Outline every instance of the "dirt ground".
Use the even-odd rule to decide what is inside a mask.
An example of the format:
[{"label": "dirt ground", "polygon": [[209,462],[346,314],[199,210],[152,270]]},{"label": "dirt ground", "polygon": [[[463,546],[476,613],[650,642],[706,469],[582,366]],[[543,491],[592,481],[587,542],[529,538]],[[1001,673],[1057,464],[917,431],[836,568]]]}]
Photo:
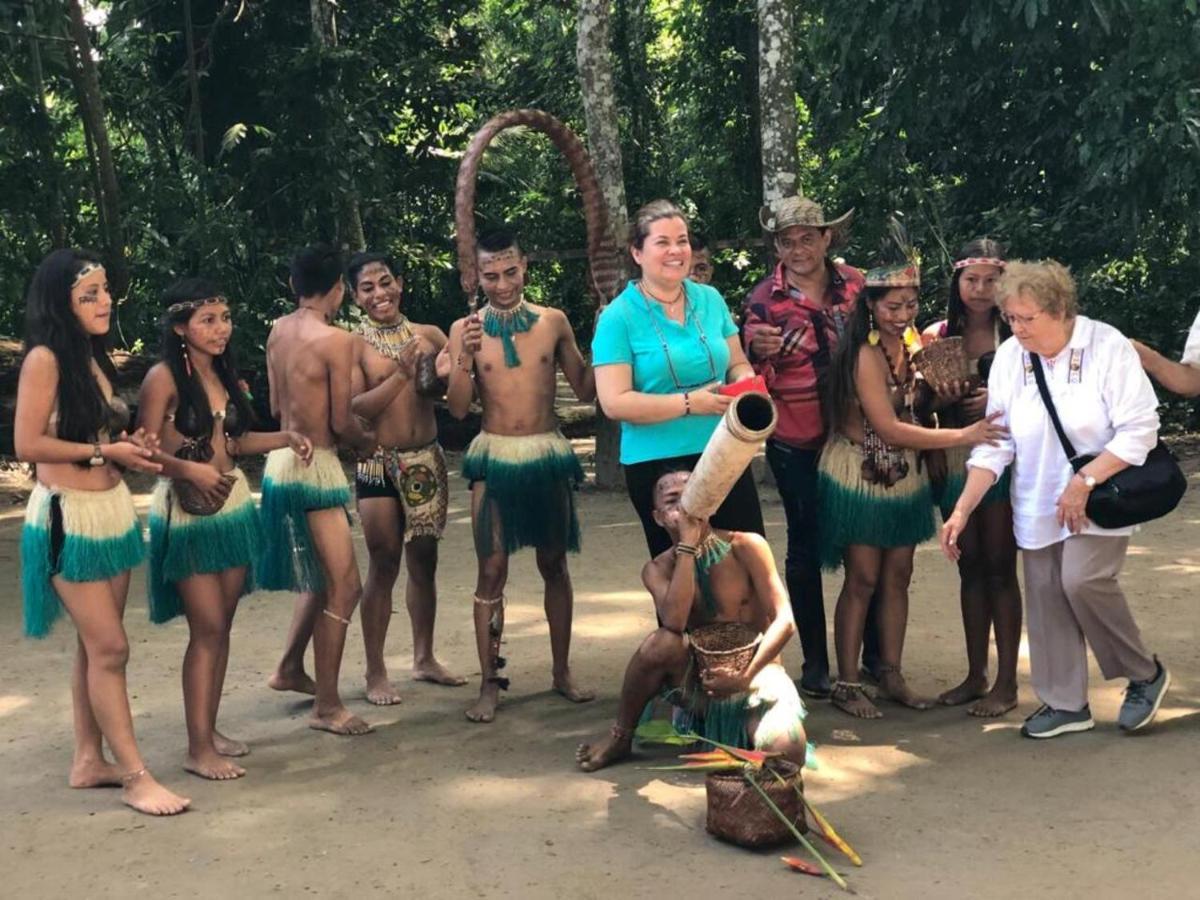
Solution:
[{"label": "dirt ground", "polygon": [[[705,798],[700,776],[647,771],[634,762],[586,776],[573,768],[574,746],[609,727],[626,658],[655,621],[637,576],[645,548],[625,495],[583,492],[584,552],[571,562],[576,592],[574,670],[601,694],[593,704],[575,706],[549,692],[549,651],[536,570],[529,553],[517,558],[511,570],[506,654],[514,683],[493,726],[470,725],[462,716],[475,691],[412,683],[407,668],[411,645],[405,613],[394,618],[388,657],[407,698],[401,706],[378,710],[361,699],[362,644],[357,624],[352,629],[341,683],[354,708],[378,726],[371,737],[338,738],[306,729],[307,701],[265,688],[292,610],[288,595],[258,594],[244,600],[237,622],[221,721],[224,731],[253,743],[244,780],[208,783],[181,771],[184,736],[178,672],[187,634],[182,620],[156,629],[145,618],[143,570],[135,571],[127,622],[133,648],[129,675],[137,732],[147,761],[161,780],[193,797],[193,810],[172,820],[150,820],[119,805],[116,790],[71,791],[64,785],[71,747],[68,675],[74,636],[68,622],[41,644],[20,638],[18,569],[19,507],[0,515],[0,578],[9,585],[0,611],[0,854],[4,897],[258,897],[263,896],[573,898],[840,895],[831,884],[785,870],[776,852],[752,853],[715,842],[704,831]],[[1175,684],[1149,734],[1123,737],[1113,724],[1124,685],[1104,682],[1093,665],[1094,731],[1038,744],[1018,737],[1019,721],[1035,707],[1024,657],[1020,712],[995,721],[970,719],[958,708],[916,713],[887,705],[883,721],[857,722],[823,704],[813,706],[807,723],[819,766],[805,775],[809,796],[856,846],[867,863],[860,870],[841,865],[860,895],[881,898],[1200,896],[1195,853],[1200,824],[1200,657],[1197,652],[1200,492],[1194,486],[1180,510],[1135,536],[1123,580],[1148,643],[1171,668]],[[956,684],[965,666],[954,572],[932,545],[918,550],[906,660],[911,682],[931,692]],[[456,487],[440,577],[439,655],[460,672],[477,674],[470,621],[473,573],[465,490]],[[778,555],[783,550],[783,517],[772,488],[763,489],[768,528]],[[839,582],[825,583],[830,609]],[[669,750],[640,756],[667,763]],[[785,657],[798,675],[796,646]]]}]

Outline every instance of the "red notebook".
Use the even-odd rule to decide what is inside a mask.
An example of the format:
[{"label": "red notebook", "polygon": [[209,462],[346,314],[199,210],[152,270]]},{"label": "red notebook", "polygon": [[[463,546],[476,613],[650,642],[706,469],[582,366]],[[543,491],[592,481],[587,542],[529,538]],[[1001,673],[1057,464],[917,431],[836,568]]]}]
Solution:
[{"label": "red notebook", "polygon": [[760,374],[745,378],[731,384],[721,386],[717,392],[722,395],[733,397],[746,393],[755,392],[767,394],[768,392],[765,380]]}]

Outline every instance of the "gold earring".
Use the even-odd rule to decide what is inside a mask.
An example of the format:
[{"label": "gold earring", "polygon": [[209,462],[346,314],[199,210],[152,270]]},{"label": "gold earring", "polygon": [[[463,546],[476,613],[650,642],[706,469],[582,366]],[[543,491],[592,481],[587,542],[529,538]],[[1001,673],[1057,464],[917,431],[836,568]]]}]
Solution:
[{"label": "gold earring", "polygon": [[880,334],[876,326],[873,311],[870,314],[870,329],[867,336],[867,341],[870,346],[877,346],[880,341]]}]

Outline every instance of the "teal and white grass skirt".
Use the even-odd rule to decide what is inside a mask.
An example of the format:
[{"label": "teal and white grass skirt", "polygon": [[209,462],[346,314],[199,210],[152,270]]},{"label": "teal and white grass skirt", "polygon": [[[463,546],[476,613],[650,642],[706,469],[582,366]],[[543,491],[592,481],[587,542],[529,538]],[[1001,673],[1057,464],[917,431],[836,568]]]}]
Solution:
[{"label": "teal and white grass skirt", "polygon": [[[946,450],[947,474],[945,482],[941,485],[933,485],[933,493],[943,519],[949,518],[964,489],[968,473],[966,463],[972,448],[955,447]],[[1010,502],[1011,486],[1011,468],[1006,468],[1004,472],[989,489],[980,503],[980,508],[1003,502]]]},{"label": "teal and white grass skirt", "polygon": [[237,467],[230,473],[236,479],[222,509],[210,516],[194,516],[182,509],[169,479],[160,477],[155,488],[150,509],[149,606],[151,622],[164,623],[183,613],[181,597],[177,588],[177,582],[193,575],[213,573],[244,566],[247,571],[242,591],[243,595],[253,591],[253,566],[261,550],[261,526],[259,516],[244,473]]},{"label": "teal and white grass skirt", "polygon": [[21,549],[24,631],[28,637],[45,637],[63,611],[61,601],[50,579],[56,575],[70,582],[87,582],[107,580],[137,565],[144,556],[143,540],[132,497],[125,483],[121,481],[110,489],[95,491],[48,487],[40,483],[35,486],[28,501],[22,534]]},{"label": "teal and white grass skirt", "polygon": [[[463,458],[461,474],[472,483],[483,481],[485,486],[482,508],[475,525],[476,551],[482,556],[492,555],[498,548],[510,555],[523,547],[561,549],[578,552],[580,548],[580,530],[575,507],[574,490],[584,479],[582,468],[570,444],[559,431],[523,436],[505,436],[482,432],[472,441]],[[494,534],[493,519],[501,527],[500,539]]]},{"label": "teal and white grass skirt", "polygon": [[866,481],[862,474],[863,457],[860,447],[841,435],[832,435],[824,446],[818,465],[818,505],[820,512],[819,548],[821,564],[827,570],[835,570],[842,564],[845,549],[852,544],[888,548],[916,545],[933,537],[935,530],[932,495],[927,474],[924,470],[918,471],[916,453],[910,449],[904,451],[908,467],[907,475],[891,487]]},{"label": "teal and white grass skirt", "polygon": [[350,487],[336,453],[330,448],[314,448],[311,464],[307,465],[288,447],[267,454],[261,495],[262,549],[255,572],[259,587],[268,590],[287,590],[297,592],[317,592],[324,588],[324,576],[313,545],[306,515],[308,511],[347,506],[351,498]]}]

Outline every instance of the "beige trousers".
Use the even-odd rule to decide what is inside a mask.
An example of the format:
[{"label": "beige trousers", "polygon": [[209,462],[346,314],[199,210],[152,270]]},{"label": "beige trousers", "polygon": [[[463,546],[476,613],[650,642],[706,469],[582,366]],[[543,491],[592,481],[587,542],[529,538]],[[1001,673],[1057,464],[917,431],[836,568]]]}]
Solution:
[{"label": "beige trousers", "polygon": [[1122,567],[1129,542],[1127,537],[1076,535],[1045,548],[1022,551],[1032,683],[1040,700],[1056,710],[1079,711],[1088,703],[1088,676],[1087,645],[1091,649],[1105,678],[1151,679],[1157,671],[1154,659],[1146,649],[1117,578]]}]

